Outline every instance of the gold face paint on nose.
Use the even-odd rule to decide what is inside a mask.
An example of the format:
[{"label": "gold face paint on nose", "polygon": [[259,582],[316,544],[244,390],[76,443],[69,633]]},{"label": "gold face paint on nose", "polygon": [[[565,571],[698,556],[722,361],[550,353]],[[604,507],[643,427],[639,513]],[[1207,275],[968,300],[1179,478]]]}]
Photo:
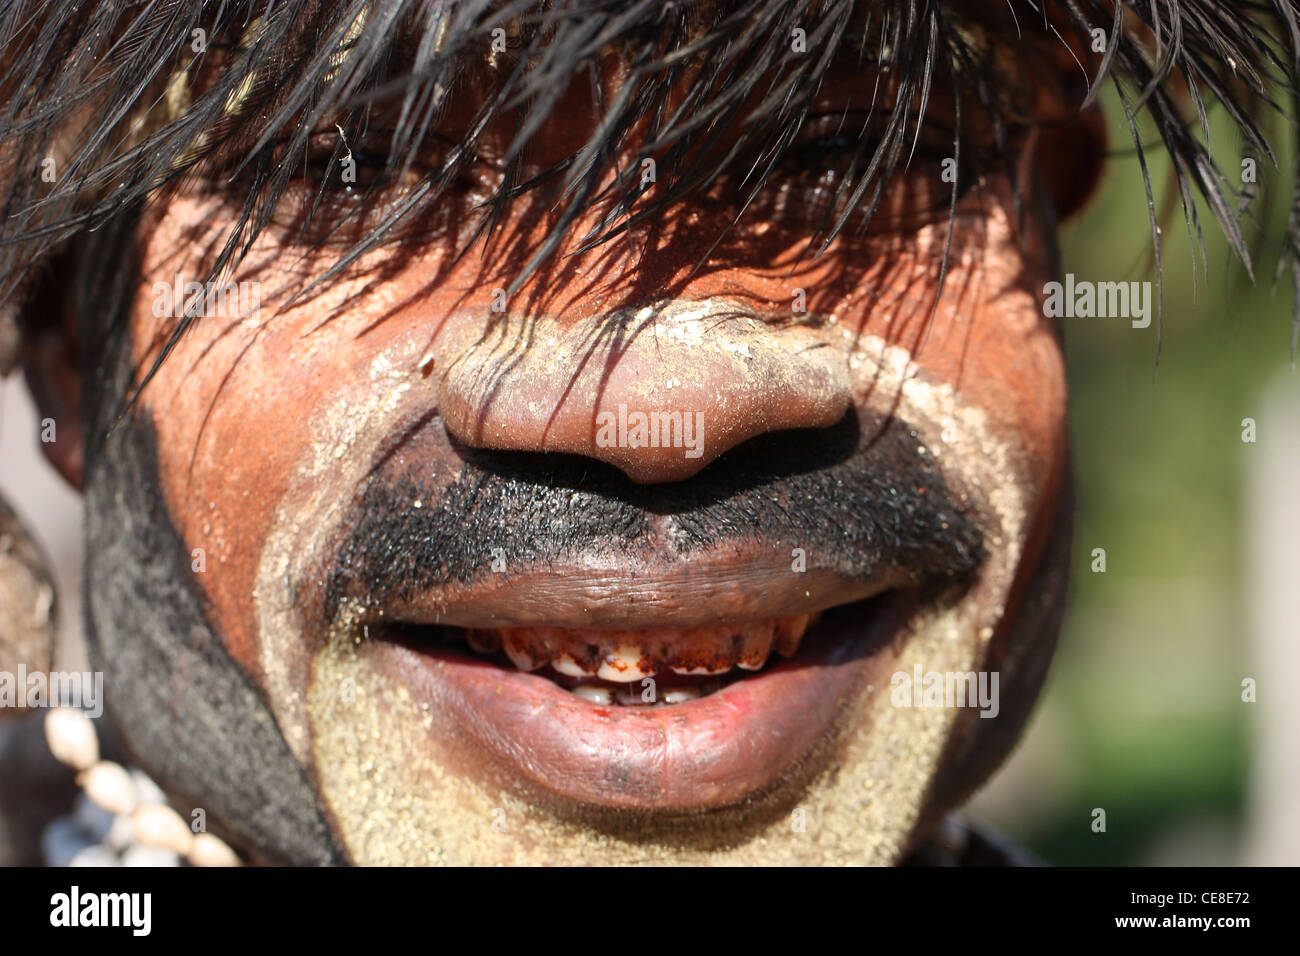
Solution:
[{"label": "gold face paint on nose", "polygon": [[830,427],[841,419],[849,408],[851,393],[846,357],[820,330],[807,326],[777,326],[735,303],[712,297],[703,301],[676,301],[631,311],[621,318],[604,315],[549,327],[546,321],[505,320],[503,329],[453,358],[439,389],[440,412],[449,432],[460,441],[477,448],[579,454],[612,464],[638,484],[686,480],[729,450],[759,434],[790,429]]}]

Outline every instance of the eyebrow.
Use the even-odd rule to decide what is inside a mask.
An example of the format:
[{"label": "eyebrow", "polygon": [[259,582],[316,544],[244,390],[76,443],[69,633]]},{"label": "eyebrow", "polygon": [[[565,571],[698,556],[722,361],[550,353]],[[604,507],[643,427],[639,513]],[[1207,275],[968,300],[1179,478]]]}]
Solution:
[{"label": "eyebrow", "polygon": [[[919,124],[940,87],[989,117],[1004,145],[1013,119],[1004,109],[1015,93],[1001,68],[1022,56],[1065,50],[1079,63],[1082,109],[1110,82],[1126,115],[1144,178],[1159,281],[1158,228],[1139,116],[1148,118],[1173,171],[1189,228],[1200,237],[1199,198],[1249,270],[1253,260],[1240,223],[1258,194],[1209,151],[1207,109],[1216,103],[1242,132],[1243,156],[1278,163],[1266,132],[1269,118],[1293,121],[1300,80],[1300,13],[1292,1],[1110,0],[944,0],[688,2],[665,8],[661,0],[560,0],[556,2],[263,0],[222,4],[215,14],[202,3],[165,0],[80,4],[72,0],[8,4],[0,15],[0,36],[9,37],[0,80],[0,158],[24,170],[55,154],[64,168],[53,185],[34,174],[8,176],[0,238],[0,297],[11,297],[28,271],[60,243],[115,216],[132,213],[218,156],[234,156],[244,189],[242,209],[212,270],[213,276],[236,265],[293,179],[310,136],[326,119],[345,118],[359,129],[383,102],[396,110],[385,169],[405,170],[469,75],[495,77],[454,160],[425,173],[408,202],[340,257],[324,281],[376,246],[412,207],[445,189],[491,119],[510,113],[517,132],[503,159],[503,186],[485,207],[482,238],[501,222],[508,207],[545,181],[562,197],[558,215],[514,280],[515,287],[555,251],[583,211],[601,206],[600,224],[583,242],[604,242],[712,182],[741,154],[758,158],[745,187],[754,195],[790,147],[823,80],[847,64],[882,73],[888,90],[836,190],[836,215],[810,241],[821,249],[853,220],[868,223],[892,174],[907,158]],[[601,120],[586,143],[544,176],[521,177],[522,158],[565,90],[613,53],[627,66],[628,80],[601,104]],[[1296,192],[1283,255],[1294,283],[1293,350],[1300,325],[1300,196]],[[626,146],[638,158],[653,157],[665,174],[654,184],[642,183],[635,164],[614,165]],[[962,149],[960,121],[953,130],[955,156]],[[723,133],[739,131],[722,149]]]}]

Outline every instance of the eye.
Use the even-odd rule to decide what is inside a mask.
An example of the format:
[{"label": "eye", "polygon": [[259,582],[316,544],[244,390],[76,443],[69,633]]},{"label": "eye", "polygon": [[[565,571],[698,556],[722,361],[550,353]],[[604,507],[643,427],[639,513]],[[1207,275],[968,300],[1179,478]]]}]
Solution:
[{"label": "eye", "polygon": [[307,155],[300,174],[306,185],[340,199],[347,198],[358,199],[374,190],[394,185],[396,180],[395,172],[387,168],[387,154],[372,136],[363,141],[351,144],[335,130],[333,135],[326,133],[313,135],[309,140]]},{"label": "eye", "polygon": [[[386,244],[397,245],[474,227],[468,213],[483,194],[482,182],[487,180],[484,163],[465,163],[465,170],[447,164],[457,144],[433,132],[407,154],[390,163],[395,135],[382,127],[361,133],[342,132],[333,124],[309,135],[305,149],[291,162],[289,187],[279,198],[270,219],[290,232],[292,240],[317,247],[348,248],[381,230]],[[444,165],[452,169],[449,175],[444,174]]]},{"label": "eye", "polygon": [[846,135],[838,134],[798,143],[787,153],[786,161],[793,164],[794,168],[813,171],[823,170],[829,173],[846,168],[860,147],[856,140]]},{"label": "eye", "polygon": [[[843,213],[879,145],[879,139],[858,132],[867,120],[857,116],[810,117],[796,142],[787,149],[765,182],[753,205],[775,221],[812,232],[831,228]],[[842,235],[875,235],[913,231],[946,217],[951,206],[954,178],[960,198],[973,179],[971,171],[960,169],[953,160],[952,130],[925,123],[914,140],[909,134],[894,170],[882,186],[877,207],[867,216],[876,187],[872,184],[862,194],[843,225]]]}]

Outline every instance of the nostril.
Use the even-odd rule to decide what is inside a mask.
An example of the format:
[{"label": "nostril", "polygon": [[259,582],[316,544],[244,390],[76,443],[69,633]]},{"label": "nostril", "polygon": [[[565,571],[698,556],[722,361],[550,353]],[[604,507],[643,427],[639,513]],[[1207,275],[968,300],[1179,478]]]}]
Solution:
[{"label": "nostril", "polygon": [[731,449],[690,480],[682,483],[635,483],[618,468],[583,455],[495,450],[470,447],[452,436],[449,441],[459,457],[473,463],[474,467],[505,480],[537,483],[632,502],[640,509],[658,514],[704,507],[795,476],[815,474],[843,464],[864,446],[880,437],[875,427],[864,434],[858,411],[851,407],[840,420],[828,428],[767,432]]},{"label": "nostril", "polygon": [[674,303],[659,308],[638,327],[602,338],[600,322],[574,323],[540,337],[534,332],[528,348],[478,347],[467,349],[451,363],[440,385],[439,404],[448,432],[467,445],[489,449],[578,454],[610,463],[638,484],[685,480],[740,443],[767,432],[829,427],[842,419],[851,402],[847,358],[813,328],[779,327],[711,299],[705,303]]}]

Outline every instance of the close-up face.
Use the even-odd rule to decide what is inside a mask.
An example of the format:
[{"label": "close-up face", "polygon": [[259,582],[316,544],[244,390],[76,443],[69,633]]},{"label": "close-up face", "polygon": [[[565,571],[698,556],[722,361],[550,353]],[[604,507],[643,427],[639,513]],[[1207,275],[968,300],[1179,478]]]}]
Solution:
[{"label": "close-up face", "polygon": [[[927,791],[953,801],[975,753],[942,751],[951,733],[1003,748],[1039,683],[1055,635],[1048,602],[1064,585],[1065,390],[1059,336],[1038,306],[1052,235],[1041,221],[1024,242],[997,176],[961,205],[944,293],[935,308],[945,223],[887,237],[837,240],[820,258],[799,261],[807,231],[782,223],[709,251],[731,212],[683,201],[648,235],[585,252],[569,240],[494,313],[496,261],[472,254],[457,260],[437,238],[369,255],[322,293],[279,310],[276,290],[327,268],[291,237],[264,237],[232,281],[261,287],[260,317],[200,321],[144,391],[133,427],[153,433],[150,461],[184,554],[203,551],[207,569],[194,577],[213,635],[264,693],[295,760],[308,769],[349,853],[364,861],[561,859],[575,848],[610,861],[721,848],[741,859],[837,860],[846,847],[790,830],[795,806],[848,828],[852,854],[887,861],[905,849]],[[203,251],[228,228],[232,211],[196,186],[141,231],[141,267],[131,308],[133,365],[143,367],[168,324],[154,316],[155,285],[204,271]],[[984,720],[891,706],[889,675],[918,666],[925,672],[1005,671],[1008,713]],[[496,807],[527,836],[528,846],[488,840]],[[663,417],[657,448],[631,437],[636,415]],[[796,288],[807,289],[808,309],[791,311]],[[503,246],[526,222],[503,223]],[[380,792],[398,797],[391,811],[376,805]],[[811,202],[794,184],[786,202]]]},{"label": "close-up face", "polygon": [[[646,863],[904,863],[1004,760],[1027,721],[1055,649],[1069,572],[1073,505],[1063,323],[1044,299],[1060,272],[1057,226],[1091,195],[1108,149],[1098,106],[1082,104],[1104,56],[1064,8],[1021,24],[957,1],[911,23],[891,3],[795,14],[780,5],[711,5],[594,39],[542,5],[472,22],[400,6],[308,4],[276,54],[270,21],[236,17],[158,71],[130,126],[138,142],[198,115],[170,162],[186,170],[61,249],[25,288],[28,377],[38,398],[78,423],[54,458],[87,500],[86,610],[92,660],[104,673],[110,717],[130,758],[249,862],[396,864]],[[942,64],[921,79],[928,30],[942,30]],[[98,122],[73,116],[73,143]]]}]

